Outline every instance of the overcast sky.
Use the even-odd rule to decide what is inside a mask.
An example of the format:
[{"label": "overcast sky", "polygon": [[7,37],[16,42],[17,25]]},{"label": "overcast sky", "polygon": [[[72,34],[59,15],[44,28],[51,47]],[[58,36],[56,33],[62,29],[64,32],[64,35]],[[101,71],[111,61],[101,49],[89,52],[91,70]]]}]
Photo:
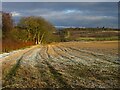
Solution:
[{"label": "overcast sky", "polygon": [[3,2],[118,2],[120,0],[0,0]]},{"label": "overcast sky", "polygon": [[4,2],[3,4],[2,2],[2,7],[3,11],[7,12],[11,12],[15,21],[16,21],[20,20],[18,19],[25,16],[41,16],[43,17],[53,24],[53,25],[58,26],[67,26],[84,27],[108,27],[117,28],[118,26],[118,6],[117,2],[83,2],[63,2],[64,3],[60,2],[40,2]]}]

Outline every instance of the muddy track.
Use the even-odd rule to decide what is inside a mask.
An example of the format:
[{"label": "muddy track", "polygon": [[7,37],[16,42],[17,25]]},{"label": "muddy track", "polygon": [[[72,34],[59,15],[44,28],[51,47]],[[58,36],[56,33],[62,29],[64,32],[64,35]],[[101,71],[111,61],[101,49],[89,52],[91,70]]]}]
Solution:
[{"label": "muddy track", "polygon": [[118,69],[120,65],[120,62],[116,61],[116,59],[115,55],[111,56],[103,54],[105,53],[100,53],[93,50],[94,51],[89,50],[85,48],[80,48],[78,47],[79,43],[75,44],[70,43],[68,46],[67,43],[61,43],[59,44],[53,44],[42,46],[36,46],[26,50],[20,51],[17,52],[9,55],[7,55],[2,58],[3,59],[0,63],[2,63],[3,78],[2,82],[3,84],[3,88],[33,88],[31,87],[41,88],[84,88],[82,87],[89,88],[93,88],[97,87],[101,88],[115,88],[120,86],[118,82],[120,77],[119,76]]},{"label": "muddy track", "polygon": [[[96,53],[91,51],[85,50],[80,50],[79,48],[71,47],[66,47],[62,45],[62,47],[64,50],[65,51],[70,50],[68,51],[72,50],[70,51],[75,51],[83,55],[84,57],[85,55],[85,57],[90,59],[91,58],[95,58],[97,59],[95,60],[100,59],[105,62],[106,60],[109,64],[110,63],[120,64],[119,60],[118,62],[118,57],[108,56],[110,55],[105,55],[100,53]],[[74,54],[73,52],[72,54]],[[88,57],[86,57],[86,56],[87,56]]]}]

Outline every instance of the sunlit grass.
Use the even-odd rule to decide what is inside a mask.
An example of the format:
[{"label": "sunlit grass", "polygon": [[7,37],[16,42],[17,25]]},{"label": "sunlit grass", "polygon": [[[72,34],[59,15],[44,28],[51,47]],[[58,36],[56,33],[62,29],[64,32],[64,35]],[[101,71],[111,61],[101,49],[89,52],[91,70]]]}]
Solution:
[{"label": "sunlit grass", "polygon": [[107,41],[118,40],[118,37],[116,36],[112,37],[100,37],[96,38],[90,37],[80,37],[75,40],[77,41]]}]

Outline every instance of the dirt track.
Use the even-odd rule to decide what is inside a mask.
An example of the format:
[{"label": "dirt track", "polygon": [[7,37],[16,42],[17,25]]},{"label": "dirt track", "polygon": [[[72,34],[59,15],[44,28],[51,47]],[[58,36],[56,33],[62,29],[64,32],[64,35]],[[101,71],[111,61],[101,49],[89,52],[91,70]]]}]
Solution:
[{"label": "dirt track", "polygon": [[120,62],[118,58],[118,42],[67,42],[65,43],[53,44],[42,46],[37,45],[30,48],[25,49],[5,56],[1,58],[0,63],[2,63],[2,73],[3,77],[2,78],[3,88],[16,88],[14,87],[23,88],[30,88],[34,87],[39,88],[49,88],[53,87],[58,88],[65,87],[82,88],[80,87],[87,88],[96,88],[94,87],[103,88],[120,88],[120,85],[118,81],[120,77],[118,70],[120,65]]}]

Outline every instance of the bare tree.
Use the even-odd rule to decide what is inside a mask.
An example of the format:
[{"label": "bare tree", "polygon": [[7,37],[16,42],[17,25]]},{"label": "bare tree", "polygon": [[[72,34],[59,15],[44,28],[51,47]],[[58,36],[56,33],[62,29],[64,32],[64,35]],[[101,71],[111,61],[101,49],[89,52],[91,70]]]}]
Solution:
[{"label": "bare tree", "polygon": [[26,40],[35,40],[33,41],[37,44],[47,43],[52,42],[54,38],[53,37],[53,33],[55,30],[55,29],[52,24],[51,24],[43,18],[42,17],[38,17],[30,16],[31,17],[26,17],[22,18],[18,24],[18,26],[23,28],[27,30],[28,34],[28,39]]}]

